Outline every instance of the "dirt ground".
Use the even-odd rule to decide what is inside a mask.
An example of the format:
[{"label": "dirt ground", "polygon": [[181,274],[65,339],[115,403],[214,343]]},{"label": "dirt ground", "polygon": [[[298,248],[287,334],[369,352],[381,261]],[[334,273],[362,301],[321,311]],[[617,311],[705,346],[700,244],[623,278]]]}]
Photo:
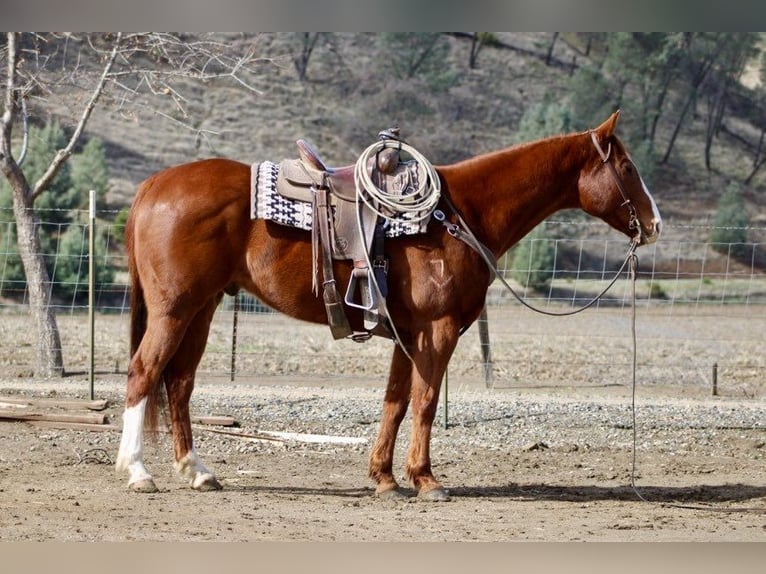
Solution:
[{"label": "dirt ground", "polygon": [[[41,428],[20,422],[0,422],[0,536],[3,541],[195,541],[317,540],[324,541],[766,541],[766,485],[764,467],[764,428],[716,428],[714,440],[671,447],[673,430],[652,430],[649,448],[639,448],[636,480],[643,502],[630,486],[631,461],[630,430],[612,425],[619,437],[611,440],[604,428],[563,428],[543,416],[527,443],[481,438],[481,431],[461,410],[461,404],[492,399],[523,409],[532,405],[564,405],[571,409],[586,401],[590,408],[610,408],[628,401],[626,389],[592,391],[477,391],[451,399],[455,427],[434,429],[434,468],[450,491],[452,501],[432,504],[413,498],[406,501],[377,500],[366,476],[368,445],[316,445],[308,443],[248,443],[248,449],[238,446],[240,440],[196,430],[201,457],[216,471],[225,488],[218,493],[193,492],[172,473],[168,439],[146,447],[146,461],[160,488],[159,494],[138,494],[126,491],[125,477],[116,475],[111,460],[115,458],[120,433]],[[316,387],[274,384],[233,387],[217,383],[199,391],[202,396],[219,397],[231,392],[256,405],[317,400],[342,401],[345,396],[376,402],[381,394],[371,389],[329,388],[325,383]],[[111,400],[108,415],[120,423],[120,380],[100,382],[100,395]],[[373,438],[376,423],[351,416],[343,435]],[[34,384],[5,383],[0,391],[3,396],[36,395]],[[246,423],[237,432],[251,430],[253,424],[267,425],[265,417],[248,422],[247,410],[233,406],[227,410]],[[84,397],[69,381],[58,386],[57,398]],[[688,406],[690,398],[652,400],[655,408]],[[763,410],[763,405],[729,400],[725,408]],[[322,424],[304,426],[306,432],[322,432]],[[478,432],[476,442],[465,442],[465,435]],[[697,408],[712,400],[691,400]]]},{"label": "dirt ground", "polygon": [[[115,473],[125,380],[124,372],[97,375],[96,398],[110,401],[105,413],[116,430],[102,432],[40,427],[28,423],[0,421],[0,541],[417,541],[766,541],[766,382],[763,378],[761,320],[735,317],[729,325],[718,316],[687,319],[648,317],[640,326],[642,356],[651,355],[655,363],[641,368],[636,400],[636,469],[633,475],[632,396],[625,356],[625,320],[620,314],[596,312],[576,323],[558,321],[550,327],[527,313],[492,322],[497,363],[495,388],[484,387],[475,344],[468,338],[450,366],[448,429],[442,423],[445,403],[440,404],[432,440],[434,471],[452,495],[448,503],[377,500],[367,473],[367,456],[376,435],[384,387],[386,359],[377,360],[375,346],[333,346],[322,327],[306,327],[270,318],[266,329],[257,321],[241,321],[242,348],[264,346],[264,354],[250,357],[267,372],[245,372],[232,384],[225,375],[227,322],[214,328],[191,405],[197,415],[232,415],[241,426],[228,431],[253,434],[265,431],[304,433],[294,440],[260,441],[220,434],[207,427],[195,427],[195,444],[204,462],[213,469],[225,488],[220,492],[197,493],[173,474],[168,436],[145,445],[145,460],[161,491],[155,494],[136,494],[126,490],[126,476]],[[29,330],[3,316],[3,361],[14,375],[0,375],[0,398],[88,399],[87,377],[80,372],[58,380],[37,380],[15,364],[30,349]],[[711,396],[708,386],[692,382],[679,383],[683,362],[695,363],[709,348],[717,340],[715,351],[744,366],[723,378],[720,396]],[[124,353],[124,320],[99,319],[100,360],[108,366]],[[407,416],[400,433],[394,465],[402,484],[410,421]],[[85,341],[81,318],[71,325],[63,321],[65,339]],[[545,362],[554,347],[571,349],[569,362]],[[273,344],[305,359],[296,363],[276,357]],[[532,335],[504,339],[502,324]],[[518,354],[504,366],[500,352],[507,348]],[[325,436],[323,442],[307,442],[306,434]],[[327,436],[354,439],[346,443],[330,442]],[[211,366],[219,346],[221,366]],[[736,337],[735,329],[747,331],[748,337]],[[623,357],[615,368],[608,360]],[[561,344],[566,336],[578,344]],[[540,372],[524,370],[535,363]]]}]

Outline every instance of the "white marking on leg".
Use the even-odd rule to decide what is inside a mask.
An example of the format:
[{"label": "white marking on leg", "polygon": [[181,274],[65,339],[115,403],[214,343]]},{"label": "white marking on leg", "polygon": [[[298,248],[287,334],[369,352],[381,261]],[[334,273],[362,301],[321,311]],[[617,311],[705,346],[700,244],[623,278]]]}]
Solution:
[{"label": "white marking on leg", "polygon": [[144,465],[142,459],[142,448],[143,428],[147,398],[145,396],[136,406],[125,408],[123,415],[123,430],[116,465],[118,471],[129,471],[128,485],[145,480],[151,481],[152,477]]},{"label": "white marking on leg", "polygon": [[180,460],[174,463],[175,469],[179,475],[188,480],[192,488],[197,489],[202,485],[208,482],[216,481],[215,477],[211,471],[205,467],[194,449],[192,449]]}]

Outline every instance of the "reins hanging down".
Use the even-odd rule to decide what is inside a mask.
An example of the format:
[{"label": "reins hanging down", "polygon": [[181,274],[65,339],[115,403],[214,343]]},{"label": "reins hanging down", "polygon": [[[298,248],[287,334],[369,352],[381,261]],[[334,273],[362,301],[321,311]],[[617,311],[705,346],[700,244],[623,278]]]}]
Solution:
[{"label": "reins hanging down", "polygon": [[[441,197],[441,181],[438,174],[430,162],[414,148],[398,138],[398,129],[381,132],[379,140],[368,147],[360,156],[355,164],[354,177],[356,188],[358,233],[366,243],[362,213],[365,206],[385,220],[384,227],[396,216],[402,216],[412,223],[422,222],[431,217]],[[423,170],[425,177],[419,178],[414,183],[410,178],[396,189],[381,189],[374,183],[370,165],[377,161],[385,150],[395,150],[396,162],[400,157],[400,152],[404,151],[412,157],[412,161]],[[378,273],[373,272],[366,275],[375,294],[378,314],[385,319],[393,337],[404,353],[412,360],[388,312],[386,304],[387,287],[380,285]],[[366,267],[373,270],[381,263],[372,261],[369,252],[364,252]]]},{"label": "reins hanging down", "polygon": [[624,261],[607,286],[584,305],[573,310],[557,312],[549,311],[531,305],[508,283],[498,269],[495,257],[476,237],[451,203],[447,201],[448,205],[460,222],[456,224],[447,221],[446,215],[440,210],[434,211],[434,218],[444,226],[449,234],[465,243],[481,256],[491,273],[490,282],[495,278],[501,282],[517,301],[529,309],[541,314],[551,316],[568,316],[576,314],[588,309],[598,302],[615,283],[622,274],[635,254],[639,239],[633,238],[630,243]]}]

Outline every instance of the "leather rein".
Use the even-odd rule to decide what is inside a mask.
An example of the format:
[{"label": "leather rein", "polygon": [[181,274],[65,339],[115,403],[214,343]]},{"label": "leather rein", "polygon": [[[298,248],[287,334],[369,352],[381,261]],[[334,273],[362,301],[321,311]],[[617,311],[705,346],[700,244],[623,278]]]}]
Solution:
[{"label": "leather rein", "polygon": [[[637,258],[635,251],[642,238],[643,232],[639,223],[636,210],[626,192],[622,181],[613,164],[609,160],[611,153],[611,142],[605,153],[598,141],[595,132],[591,130],[590,135],[603,163],[607,165],[624,200],[621,205],[627,208],[630,213],[629,229],[634,229],[638,232],[632,237],[625,257],[619,269],[606,287],[583,306],[569,311],[555,312],[545,310],[529,304],[505,279],[497,268],[497,261],[491,250],[480,241],[470,229],[448,196],[442,195],[447,206],[457,219],[458,223],[452,223],[448,221],[445,213],[438,209],[433,212],[433,217],[442,224],[450,235],[464,242],[481,256],[491,273],[490,284],[496,277],[522,305],[540,314],[551,316],[567,316],[579,313],[591,307],[601,299],[614,284],[629,264],[632,278],[635,282],[637,267]],[[461,329],[461,334],[466,328]]]}]

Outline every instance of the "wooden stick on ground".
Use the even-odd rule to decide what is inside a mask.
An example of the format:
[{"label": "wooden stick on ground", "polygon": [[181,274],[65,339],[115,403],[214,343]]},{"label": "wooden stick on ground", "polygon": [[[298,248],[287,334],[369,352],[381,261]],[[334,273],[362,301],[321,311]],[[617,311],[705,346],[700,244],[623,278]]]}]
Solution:
[{"label": "wooden stick on ground", "polygon": [[8,405],[47,407],[56,407],[64,409],[85,409],[99,411],[106,409],[108,405],[108,400],[86,400],[68,399],[40,398],[0,396],[0,405],[5,408]]},{"label": "wooden stick on ground", "polygon": [[60,422],[95,424],[105,424],[108,422],[106,414],[100,413],[67,414],[59,413],[21,412],[17,409],[12,409],[8,410],[0,410],[0,420],[37,421]]}]

